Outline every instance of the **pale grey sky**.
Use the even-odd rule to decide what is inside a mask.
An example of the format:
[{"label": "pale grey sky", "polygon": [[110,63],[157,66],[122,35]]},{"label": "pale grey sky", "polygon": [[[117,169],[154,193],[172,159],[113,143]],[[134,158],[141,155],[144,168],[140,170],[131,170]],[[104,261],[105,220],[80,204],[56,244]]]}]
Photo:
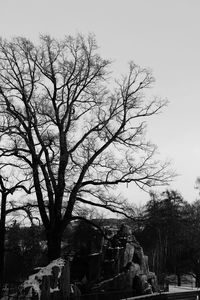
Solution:
[{"label": "pale grey sky", "polygon": [[[128,61],[133,60],[139,65],[151,68],[156,79],[152,93],[167,99],[171,102],[162,114],[154,118],[149,125],[148,136],[157,146],[163,158],[171,159],[175,170],[180,176],[176,179],[171,187],[180,191],[185,199],[190,202],[195,200],[198,196],[197,190],[194,189],[195,178],[200,175],[200,75],[200,0],[92,0],[17,0],[1,0],[0,37],[8,38],[18,35],[25,36],[33,40],[37,39],[40,33],[48,33],[55,37],[61,38],[65,35],[80,33],[87,34],[92,31],[96,36],[100,51],[103,56],[114,61],[113,70],[120,74],[126,71]],[[147,195],[137,192],[130,186],[124,191],[129,198],[142,203],[147,199]]]}]

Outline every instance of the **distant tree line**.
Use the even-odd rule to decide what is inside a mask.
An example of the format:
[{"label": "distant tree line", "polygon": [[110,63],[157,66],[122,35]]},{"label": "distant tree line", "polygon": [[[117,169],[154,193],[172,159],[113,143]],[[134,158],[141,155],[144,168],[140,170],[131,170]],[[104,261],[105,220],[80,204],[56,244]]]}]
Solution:
[{"label": "distant tree line", "polygon": [[190,274],[196,278],[196,286],[200,287],[200,246],[199,242],[200,230],[200,201],[198,200],[190,204],[183,199],[180,193],[168,190],[160,194],[152,193],[150,195],[150,199],[144,207],[142,215],[135,224],[136,232],[136,236],[144,248],[149,258],[150,269],[154,271],[160,279],[170,274],[176,274],[179,286],[181,283],[181,274]]},{"label": "distant tree line", "polygon": [[[118,219],[106,219],[99,217],[95,219],[94,214],[86,217],[91,218],[90,222],[95,224],[96,229],[88,223],[86,223],[81,219],[74,228],[68,226],[63,236],[63,243],[64,251],[70,251],[70,250],[90,252],[90,247],[99,248],[98,244],[100,240],[101,231],[96,230],[98,227],[102,229],[104,225],[116,226],[124,222],[130,225],[134,230],[136,237],[144,249],[149,258],[149,262],[150,270],[155,272],[161,282],[167,275],[176,274],[178,283],[181,284],[181,275],[186,274],[192,275],[196,281],[196,286],[200,287],[200,246],[199,242],[200,230],[200,200],[196,201],[190,204],[182,198],[181,194],[175,191],[168,191],[158,194],[151,192],[149,201],[146,204],[140,211],[138,217]],[[35,266],[41,266],[47,264],[47,246],[45,242],[45,233],[42,226],[20,227],[17,223],[8,228],[6,237],[5,276],[6,281],[14,281],[18,279],[24,279],[33,270]]]}]

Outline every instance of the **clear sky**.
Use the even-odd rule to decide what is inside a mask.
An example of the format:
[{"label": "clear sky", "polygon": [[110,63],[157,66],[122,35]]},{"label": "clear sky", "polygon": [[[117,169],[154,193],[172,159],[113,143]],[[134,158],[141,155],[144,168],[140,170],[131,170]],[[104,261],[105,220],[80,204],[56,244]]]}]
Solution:
[{"label": "clear sky", "polygon": [[[48,33],[55,37],[61,38],[65,35],[79,33],[87,34],[92,31],[96,36],[102,57],[108,58],[114,61],[113,70],[118,73],[126,72],[127,61],[133,60],[138,64],[152,69],[156,82],[152,91],[154,94],[168,99],[170,103],[161,115],[157,116],[149,123],[148,138],[156,144],[162,157],[171,159],[173,167],[179,175],[170,187],[181,192],[186,201],[192,202],[199,196],[194,187],[196,177],[200,175],[200,45],[200,0],[62,0],[1,0],[0,34],[4,39],[19,35],[25,36],[33,40],[37,39],[40,33]],[[136,192],[130,184],[125,190],[125,194],[131,199],[141,203],[148,199],[146,194]]]}]

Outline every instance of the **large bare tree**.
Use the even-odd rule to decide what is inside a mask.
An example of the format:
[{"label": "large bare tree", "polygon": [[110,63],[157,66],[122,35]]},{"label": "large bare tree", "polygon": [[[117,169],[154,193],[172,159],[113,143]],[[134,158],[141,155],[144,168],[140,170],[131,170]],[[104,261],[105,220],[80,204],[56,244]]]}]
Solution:
[{"label": "large bare tree", "polygon": [[79,35],[75,37],[68,36],[62,40],[58,41],[48,36],[42,36],[38,45],[20,37],[10,41],[0,40],[0,154],[4,164],[9,164],[19,181],[25,179],[33,184],[41,217],[46,231],[48,246],[49,260],[56,258],[60,255],[62,233],[70,221],[76,218],[75,207],[81,203],[104,208],[116,212],[123,212],[128,204],[116,196],[116,185],[120,183],[126,183],[134,182],[142,188],[165,184],[171,178],[166,165],[154,160],[155,146],[145,140],[144,136],[145,128],[145,119],[159,112],[166,102],[158,99],[146,100],[144,93],[154,81],[150,71],[140,67],[130,62],[128,74],[117,81],[111,81],[109,68],[110,62],[101,58],[98,54],[98,49],[93,34],[86,37]]}]

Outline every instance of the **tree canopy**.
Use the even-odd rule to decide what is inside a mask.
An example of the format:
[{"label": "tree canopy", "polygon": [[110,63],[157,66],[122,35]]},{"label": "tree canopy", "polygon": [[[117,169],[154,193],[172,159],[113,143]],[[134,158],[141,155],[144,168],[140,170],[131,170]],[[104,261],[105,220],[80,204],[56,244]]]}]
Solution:
[{"label": "tree canopy", "polygon": [[27,189],[36,195],[39,210],[47,235],[50,259],[58,257],[60,253],[61,236],[68,223],[76,217],[75,210],[76,205],[85,204],[108,209],[112,211],[124,213],[127,203],[115,195],[115,184],[135,182],[140,188],[166,184],[171,178],[167,163],[162,163],[154,160],[155,146],[146,140],[144,136],[146,125],[145,119],[159,112],[166,104],[165,100],[154,98],[150,100],[145,98],[145,90],[152,86],[154,79],[150,71],[130,62],[128,73],[119,80],[111,83],[109,66],[110,62],[100,57],[95,39],[93,35],[86,37],[79,35],[75,37],[69,36],[59,41],[49,36],[41,36],[38,46],[25,38],[18,37],[10,41],[0,40],[0,167],[6,167],[14,181],[24,181]]}]

